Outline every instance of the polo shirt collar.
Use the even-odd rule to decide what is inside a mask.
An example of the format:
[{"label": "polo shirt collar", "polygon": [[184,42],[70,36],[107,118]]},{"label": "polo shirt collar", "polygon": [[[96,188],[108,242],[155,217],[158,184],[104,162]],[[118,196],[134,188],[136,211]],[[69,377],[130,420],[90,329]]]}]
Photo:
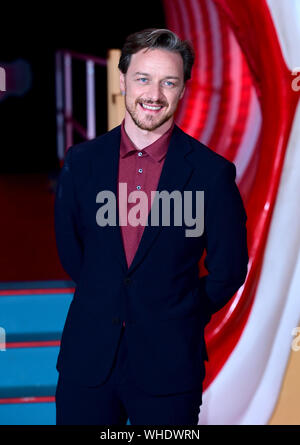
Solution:
[{"label": "polo shirt collar", "polygon": [[127,134],[125,130],[125,119],[123,119],[121,126],[121,136],[120,155],[122,158],[126,156],[130,153],[133,153],[139,151],[145,152],[157,162],[159,162],[166,156],[170,140],[175,124],[174,119],[170,128],[158,139],[151,144],[145,147],[141,150],[138,150]]}]

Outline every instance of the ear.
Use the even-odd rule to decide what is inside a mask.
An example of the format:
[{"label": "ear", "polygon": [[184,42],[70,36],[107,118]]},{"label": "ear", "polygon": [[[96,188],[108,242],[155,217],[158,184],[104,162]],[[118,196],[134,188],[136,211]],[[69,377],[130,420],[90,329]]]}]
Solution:
[{"label": "ear", "polygon": [[180,92],[179,100],[183,97],[185,90],[185,84],[184,86],[181,93]]},{"label": "ear", "polygon": [[120,73],[120,87],[121,93],[125,92],[126,87],[125,86],[125,76],[119,69]]}]

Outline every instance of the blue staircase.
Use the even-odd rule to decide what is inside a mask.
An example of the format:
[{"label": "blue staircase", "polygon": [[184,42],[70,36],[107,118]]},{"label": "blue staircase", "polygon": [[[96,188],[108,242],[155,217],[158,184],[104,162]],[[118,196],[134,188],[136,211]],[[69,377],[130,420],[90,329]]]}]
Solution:
[{"label": "blue staircase", "polygon": [[[69,306],[73,297],[74,285],[73,281],[48,281],[46,282],[34,282],[0,283],[0,290],[0,425],[55,425],[56,421],[55,402],[55,393],[58,377],[56,369],[56,364],[62,332]],[[5,348],[2,347],[3,336],[1,332],[5,332]],[[129,418],[126,424],[130,425]]]},{"label": "blue staircase", "polygon": [[0,350],[0,425],[55,425],[55,407],[54,398],[58,375],[55,367],[59,349],[59,342],[69,306],[73,295],[74,283],[67,281],[46,281],[48,282],[20,283],[0,283],[0,327],[4,329],[6,342],[4,350]]}]

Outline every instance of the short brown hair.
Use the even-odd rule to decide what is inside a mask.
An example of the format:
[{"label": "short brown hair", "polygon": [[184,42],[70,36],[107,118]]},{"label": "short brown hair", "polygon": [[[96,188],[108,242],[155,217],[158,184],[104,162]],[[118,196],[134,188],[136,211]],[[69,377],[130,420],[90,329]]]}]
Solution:
[{"label": "short brown hair", "polygon": [[151,49],[158,48],[179,53],[183,59],[184,75],[184,82],[191,78],[191,72],[195,57],[194,51],[191,43],[187,40],[182,40],[173,32],[167,29],[148,28],[141,31],[133,33],[128,36],[122,49],[118,67],[123,74],[126,74],[131,60],[131,55],[136,53],[142,49],[147,48]]}]

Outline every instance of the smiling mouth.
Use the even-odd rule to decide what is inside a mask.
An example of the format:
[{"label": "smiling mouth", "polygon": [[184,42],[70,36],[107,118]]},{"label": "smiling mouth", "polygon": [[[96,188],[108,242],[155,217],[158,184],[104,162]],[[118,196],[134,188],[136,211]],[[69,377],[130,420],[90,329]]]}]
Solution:
[{"label": "smiling mouth", "polygon": [[155,113],[156,111],[156,113],[160,111],[160,110],[164,107],[160,105],[160,106],[151,105],[142,103],[139,103],[142,109],[145,110],[150,111]]}]

